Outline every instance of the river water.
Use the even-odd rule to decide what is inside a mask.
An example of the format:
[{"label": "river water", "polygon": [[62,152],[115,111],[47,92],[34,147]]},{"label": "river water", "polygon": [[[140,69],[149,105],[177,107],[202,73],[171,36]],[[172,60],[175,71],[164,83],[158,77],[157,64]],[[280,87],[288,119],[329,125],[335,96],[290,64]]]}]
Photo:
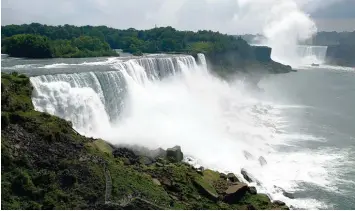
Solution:
[{"label": "river water", "polygon": [[[314,67],[306,66],[293,73],[274,75],[269,75],[258,82],[262,92],[249,91],[240,79],[229,85],[209,74],[204,65],[197,65],[192,57],[180,56],[173,58],[157,56],[143,60],[107,58],[30,60],[11,58],[2,55],[2,72],[17,71],[32,76],[31,80],[35,88],[33,101],[37,110],[48,112],[71,121],[76,129],[84,135],[100,137],[116,144],[139,144],[153,148],[180,145],[186,155],[193,157],[201,165],[223,171],[232,171],[241,177],[240,169],[245,168],[260,184],[256,184],[258,191],[268,193],[271,198],[282,200],[296,208],[311,209],[355,209],[355,72],[354,68],[327,66]],[[294,199],[284,197],[280,188],[294,195]],[[262,156],[267,164],[262,166],[258,160]]]}]

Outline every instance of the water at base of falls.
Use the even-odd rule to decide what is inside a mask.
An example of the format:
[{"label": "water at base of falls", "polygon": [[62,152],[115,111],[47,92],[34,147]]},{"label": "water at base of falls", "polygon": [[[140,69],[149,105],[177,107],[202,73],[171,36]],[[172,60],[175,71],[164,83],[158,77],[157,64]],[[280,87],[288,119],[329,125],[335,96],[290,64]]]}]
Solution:
[{"label": "water at base of falls", "polygon": [[[259,100],[245,88],[242,82],[227,83],[209,74],[204,56],[200,53],[198,66],[192,56],[178,56],[158,58],[141,58],[124,61],[118,60],[106,64],[115,69],[105,72],[88,72],[65,74],[43,75],[30,78],[34,87],[33,102],[36,110],[47,112],[66,119],[72,122],[75,129],[84,135],[102,138],[114,144],[123,144],[140,145],[154,149],[160,147],[164,148],[180,145],[185,155],[193,157],[197,163],[206,167],[222,171],[230,171],[235,173],[241,178],[240,170],[244,168],[258,180],[259,184],[253,184],[262,192],[268,193],[272,199],[278,199],[301,208],[318,208],[324,205],[313,198],[293,199],[286,198],[275,185],[291,192],[298,189],[301,183],[319,181],[321,186],[328,175],[316,173],[325,171],[319,162],[323,162],[322,155],[315,155],[311,158],[307,157],[307,152],[297,152],[292,154],[280,151],[278,146],[286,144],[287,137],[283,133],[283,129],[288,120],[284,119],[282,113],[283,107],[270,102],[266,102]],[[300,174],[301,170],[312,172],[315,178],[310,178],[305,174]],[[261,165],[259,157],[264,157],[267,164]],[[292,135],[302,139],[302,134],[285,134],[292,137]],[[316,166],[309,166],[312,162]],[[300,156],[304,159],[297,160]],[[304,169],[308,164],[309,169]]]}]

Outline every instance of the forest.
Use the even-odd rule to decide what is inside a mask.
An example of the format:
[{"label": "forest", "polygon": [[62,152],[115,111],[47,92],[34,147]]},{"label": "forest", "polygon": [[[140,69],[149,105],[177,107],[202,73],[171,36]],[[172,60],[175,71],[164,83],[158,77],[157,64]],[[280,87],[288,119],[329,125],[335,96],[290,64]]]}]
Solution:
[{"label": "forest", "polygon": [[[36,23],[30,24],[1,26],[2,44],[2,52],[17,56],[35,56],[40,58],[44,56],[50,57],[49,52],[43,48],[49,48],[53,57],[74,57],[91,56],[95,52],[108,53],[112,49],[121,49],[125,52],[131,53],[135,55],[142,55],[142,53],[161,53],[165,52],[176,53],[192,53],[201,52],[206,54],[211,53],[232,51],[237,51],[240,58],[247,59],[254,59],[252,48],[242,39],[216,32],[203,30],[198,32],[188,31],[179,31],[171,27],[163,27],[146,30],[138,30],[131,28],[124,30],[115,29],[105,26],[79,26],[67,25],[61,26],[49,26]],[[18,52],[19,48],[28,49],[32,46],[36,48],[35,52],[22,53]],[[26,44],[22,42],[26,38],[31,42]],[[37,46],[42,46],[38,50]]]}]

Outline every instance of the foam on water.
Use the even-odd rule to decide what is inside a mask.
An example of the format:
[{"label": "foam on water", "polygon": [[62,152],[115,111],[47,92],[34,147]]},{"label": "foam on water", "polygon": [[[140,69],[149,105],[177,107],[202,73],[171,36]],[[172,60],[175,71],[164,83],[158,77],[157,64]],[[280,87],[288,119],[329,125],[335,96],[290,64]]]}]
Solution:
[{"label": "foam on water", "polygon": [[[276,105],[271,102],[262,102],[249,93],[241,82],[227,83],[209,74],[204,62],[199,67],[192,56],[176,56],[165,58],[140,58],[123,61],[116,60],[110,64],[117,71],[50,75],[32,77],[31,81],[34,86],[33,102],[36,110],[48,112],[71,121],[75,129],[85,135],[103,138],[114,144],[135,144],[154,149],[160,147],[164,148],[180,145],[186,156],[192,158],[189,162],[217,170],[235,173],[242,179],[240,171],[243,167],[260,182],[256,186],[259,191],[268,193],[272,199],[279,199],[299,208],[326,208],[326,205],[312,198],[294,199],[285,198],[275,185],[291,192],[303,189],[302,183],[308,183],[331,189],[332,179],[337,171],[328,172],[339,158],[337,154],[322,150],[310,151],[302,151],[295,149],[286,152],[279,150],[280,146],[292,147],[288,142],[303,139],[318,141],[325,141],[320,137],[315,137],[305,134],[284,134],[283,130],[290,120],[284,118],[285,107],[303,107],[299,105]],[[261,165],[258,158],[262,156],[266,161],[267,165]],[[244,156],[247,151],[253,158]],[[308,156],[312,152],[312,157]]]}]

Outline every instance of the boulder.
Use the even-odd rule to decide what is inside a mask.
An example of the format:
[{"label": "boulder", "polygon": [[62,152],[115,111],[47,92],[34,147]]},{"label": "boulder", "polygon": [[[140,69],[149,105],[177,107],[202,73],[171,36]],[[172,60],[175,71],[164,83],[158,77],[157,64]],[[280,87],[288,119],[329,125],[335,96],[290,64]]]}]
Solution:
[{"label": "boulder", "polygon": [[228,173],[226,176],[226,178],[230,181],[234,183],[235,182],[239,182],[238,178],[232,173]]},{"label": "boulder", "polygon": [[161,186],[161,184],[159,180],[155,178],[151,179],[153,180],[153,183],[159,186]]},{"label": "boulder", "polygon": [[254,195],[257,194],[257,191],[255,187],[251,186],[249,188],[249,193]]},{"label": "boulder", "polygon": [[234,203],[238,202],[241,198],[245,195],[249,188],[248,188],[247,184],[243,183],[239,183],[237,184],[236,184],[229,186],[227,190],[225,191],[225,195],[223,200],[227,203],[231,204]]},{"label": "boulder", "polygon": [[294,199],[295,198],[293,194],[285,191],[283,191],[283,195],[286,197],[291,198],[289,199]]},{"label": "boulder", "polygon": [[273,201],[273,204],[280,206],[284,206],[286,204],[283,202],[278,200],[274,200],[276,201]]},{"label": "boulder", "polygon": [[248,181],[249,182],[253,182],[253,180],[251,176],[249,174],[245,169],[242,169],[241,172],[242,176],[243,174],[244,179]]},{"label": "boulder", "polygon": [[139,163],[139,156],[138,156],[131,150],[127,148],[116,148],[118,149],[114,149],[112,153],[115,158],[124,158],[128,159],[130,164],[134,164]]},{"label": "boulder", "polygon": [[274,189],[275,188],[280,191],[281,191],[284,196],[290,198],[290,199],[294,199],[295,198],[293,194],[284,190],[283,188],[279,187],[274,185]]},{"label": "boulder", "polygon": [[183,160],[183,154],[181,150],[181,147],[180,146],[176,146],[172,148],[168,148],[166,152],[166,155],[168,159],[174,162],[179,162]]}]

